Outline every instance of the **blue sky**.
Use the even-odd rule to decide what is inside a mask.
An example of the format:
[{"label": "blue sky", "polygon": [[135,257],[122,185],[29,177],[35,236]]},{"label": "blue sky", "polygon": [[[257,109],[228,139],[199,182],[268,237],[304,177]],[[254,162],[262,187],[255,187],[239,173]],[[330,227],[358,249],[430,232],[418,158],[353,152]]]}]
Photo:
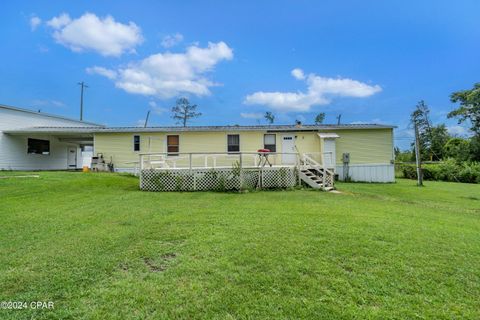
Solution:
[{"label": "blue sky", "polygon": [[243,1],[235,3],[227,1],[135,1],[133,6],[131,1],[17,1],[1,5],[0,36],[3,45],[0,51],[0,103],[35,109],[76,118],[79,111],[79,81],[85,81],[89,86],[85,95],[85,119],[113,126],[136,126],[152,110],[150,125],[173,125],[169,110],[178,96],[185,96],[198,105],[203,116],[191,123],[195,125],[218,124],[248,124],[265,123],[259,116],[266,111],[273,111],[279,124],[293,123],[296,118],[310,124],[318,112],[326,112],[326,123],[335,123],[337,114],[342,114],[342,123],[373,122],[397,125],[396,144],[407,147],[412,136],[407,127],[409,114],[419,100],[424,99],[431,108],[433,122],[446,122],[453,133],[465,134],[466,130],[458,126],[454,120],[446,120],[446,114],[455,106],[449,102],[449,94],[453,91],[470,88],[480,80],[480,1]]}]

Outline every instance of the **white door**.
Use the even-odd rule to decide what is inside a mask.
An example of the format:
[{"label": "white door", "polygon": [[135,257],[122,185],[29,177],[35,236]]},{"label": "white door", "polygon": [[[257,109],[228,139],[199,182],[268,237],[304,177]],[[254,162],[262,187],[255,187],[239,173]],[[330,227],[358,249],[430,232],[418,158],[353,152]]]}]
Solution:
[{"label": "white door", "polygon": [[76,169],[77,165],[77,148],[75,147],[70,147],[68,148],[67,161],[67,165],[69,169]]},{"label": "white door", "polygon": [[293,135],[286,135],[282,136],[282,163],[285,164],[295,164],[296,161],[296,157],[295,153],[297,152],[295,148],[295,136]]},{"label": "white door", "polygon": [[335,155],[336,153],[336,143],[335,139],[325,139],[324,142],[324,148],[323,159],[325,163],[323,164],[329,168],[333,168],[335,167],[336,159]]}]

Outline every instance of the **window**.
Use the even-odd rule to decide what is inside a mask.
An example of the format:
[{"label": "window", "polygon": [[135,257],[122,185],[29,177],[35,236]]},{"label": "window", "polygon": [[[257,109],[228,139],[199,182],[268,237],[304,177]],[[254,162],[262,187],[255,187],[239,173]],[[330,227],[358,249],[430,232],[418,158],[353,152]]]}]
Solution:
[{"label": "window", "polygon": [[140,151],[140,136],[138,135],[134,135],[133,140],[133,147],[134,151]]},{"label": "window", "polygon": [[48,140],[44,140],[28,138],[28,154],[36,154],[49,155],[50,153],[50,141]]},{"label": "window", "polygon": [[230,152],[239,152],[240,150],[240,139],[238,134],[234,134],[236,135],[227,135],[227,151]]},{"label": "window", "polygon": [[168,155],[178,155],[179,149],[179,136],[177,135],[167,135],[167,151]]},{"label": "window", "polygon": [[265,134],[264,137],[264,149],[268,149],[272,152],[276,152],[276,135],[274,134]]}]

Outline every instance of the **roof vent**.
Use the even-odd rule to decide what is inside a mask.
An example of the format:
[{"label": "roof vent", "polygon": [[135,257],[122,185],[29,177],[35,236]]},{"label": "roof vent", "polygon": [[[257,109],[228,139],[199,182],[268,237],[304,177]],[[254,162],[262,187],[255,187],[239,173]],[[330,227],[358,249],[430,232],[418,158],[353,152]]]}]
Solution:
[{"label": "roof vent", "polygon": [[302,122],[299,120],[295,120],[295,127],[300,128],[302,127]]}]

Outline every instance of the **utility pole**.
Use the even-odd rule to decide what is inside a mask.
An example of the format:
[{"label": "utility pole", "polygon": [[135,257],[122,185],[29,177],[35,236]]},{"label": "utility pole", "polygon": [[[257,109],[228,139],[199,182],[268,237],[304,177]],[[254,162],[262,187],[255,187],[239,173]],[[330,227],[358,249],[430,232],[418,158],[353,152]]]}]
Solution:
[{"label": "utility pole", "polygon": [[341,116],[343,115],[339,114],[336,118],[337,118],[337,125],[340,125],[341,121]]},{"label": "utility pole", "polygon": [[150,109],[147,113],[146,118],[144,125],[144,128],[146,128],[148,123],[150,113]]},{"label": "utility pole", "polygon": [[416,122],[414,122],[415,134],[415,153],[416,161],[417,181],[417,186],[423,186],[423,175],[421,167],[421,162],[420,145],[420,141],[419,136],[418,127]]},{"label": "utility pole", "polygon": [[80,105],[80,121],[84,120],[83,119],[83,104],[84,88],[88,88],[88,87],[83,81],[78,83],[81,87]]}]

